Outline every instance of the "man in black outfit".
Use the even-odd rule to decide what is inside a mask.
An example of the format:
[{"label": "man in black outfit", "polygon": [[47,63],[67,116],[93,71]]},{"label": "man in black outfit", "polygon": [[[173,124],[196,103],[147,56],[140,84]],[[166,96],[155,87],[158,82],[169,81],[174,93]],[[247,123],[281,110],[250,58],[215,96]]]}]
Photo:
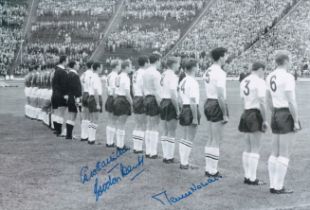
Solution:
[{"label": "man in black outfit", "polygon": [[62,125],[64,121],[63,117],[67,106],[68,82],[68,75],[65,67],[67,64],[67,57],[63,55],[63,56],[60,57],[60,61],[58,65],[55,68],[54,76],[52,80],[52,92],[53,90],[52,99],[52,107],[55,115],[53,124],[54,124],[55,133],[58,137],[61,135],[62,129]]},{"label": "man in black outfit", "polygon": [[80,102],[80,98],[82,95],[82,88],[80,78],[78,74],[77,70],[79,70],[79,64],[74,61],[70,61],[68,65],[69,69],[68,76],[68,113],[68,118],[66,122],[66,128],[67,132],[66,135],[66,139],[73,139],[72,132],[74,127],[77,114],[78,110],[77,104],[81,103]]}]

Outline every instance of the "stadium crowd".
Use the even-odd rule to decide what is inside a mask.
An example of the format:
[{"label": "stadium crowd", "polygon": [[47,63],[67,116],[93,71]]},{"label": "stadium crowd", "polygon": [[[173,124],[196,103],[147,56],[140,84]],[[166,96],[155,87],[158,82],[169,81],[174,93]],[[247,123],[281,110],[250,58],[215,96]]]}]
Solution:
[{"label": "stadium crowd", "polygon": [[22,28],[25,18],[27,14],[27,4],[12,4],[6,1],[0,1],[0,11],[1,17],[0,26],[1,30],[0,43],[1,48],[0,55],[0,75],[7,75],[9,66],[11,65],[14,59],[16,51],[22,39]]},{"label": "stadium crowd", "polygon": [[127,0],[125,11],[123,15],[123,20],[118,31],[110,35],[106,43],[108,49],[113,52],[119,48],[132,48],[138,51],[149,49],[157,50],[163,53],[170,49],[174,45],[181,36],[182,32],[182,29],[186,29],[186,26],[191,23],[194,19],[205,6],[205,0],[192,0],[188,1],[180,0],[171,0],[167,1],[161,0],[145,0],[141,1],[133,0]]},{"label": "stadium crowd", "polygon": [[271,31],[248,50],[239,57],[232,62],[229,68],[232,70],[235,69],[241,69],[246,66],[249,61],[256,59],[264,61],[267,63],[267,69],[270,70],[274,69],[275,65],[272,59],[276,51],[280,49],[288,49],[292,54],[292,62],[291,71],[295,73],[296,72],[300,76],[310,76],[309,63],[308,59],[310,55],[310,51],[309,49],[310,43],[309,38],[310,30],[309,26],[310,18],[309,12],[310,6],[310,1],[304,1],[299,4],[295,10],[278,25]]}]

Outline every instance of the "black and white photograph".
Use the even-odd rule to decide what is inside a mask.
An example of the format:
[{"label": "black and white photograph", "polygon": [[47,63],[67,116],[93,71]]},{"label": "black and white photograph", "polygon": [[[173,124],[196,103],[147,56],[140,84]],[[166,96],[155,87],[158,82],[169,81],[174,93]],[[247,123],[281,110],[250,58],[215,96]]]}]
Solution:
[{"label": "black and white photograph", "polygon": [[310,210],[310,0],[0,0],[0,210]]}]

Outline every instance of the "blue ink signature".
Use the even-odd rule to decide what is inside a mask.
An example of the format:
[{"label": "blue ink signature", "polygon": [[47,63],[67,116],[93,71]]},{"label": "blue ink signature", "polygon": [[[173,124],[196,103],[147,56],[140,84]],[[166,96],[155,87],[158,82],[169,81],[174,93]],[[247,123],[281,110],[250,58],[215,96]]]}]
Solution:
[{"label": "blue ink signature", "polygon": [[[168,196],[168,194],[166,190],[157,194],[153,195],[152,198],[159,202],[163,205],[170,204],[168,205],[173,205],[178,202],[190,196],[194,193],[202,189],[207,187],[208,185],[217,181],[223,177],[217,177],[215,178],[209,178],[206,182],[202,182],[198,184],[192,184],[188,191],[180,195],[175,197],[173,196]],[[167,202],[164,202],[165,201]]]},{"label": "blue ink signature", "polygon": [[[102,184],[99,184],[99,180],[97,176],[95,182],[94,187],[94,191],[93,191],[96,197],[96,201],[100,200],[98,199],[104,194],[102,193],[107,193],[112,187],[113,186],[121,182],[125,177],[129,176],[132,172],[141,167],[144,165],[144,156],[138,156],[138,159],[136,164],[132,165],[124,165],[123,163],[117,164],[116,165],[112,167],[112,170],[118,166],[120,166],[119,169],[120,174],[121,175],[117,176],[112,177],[110,174],[107,178]],[[132,177],[131,180],[132,181],[144,171],[144,169],[142,169],[142,170]]]},{"label": "blue ink signature", "polygon": [[104,160],[96,162],[96,168],[89,170],[88,166],[83,166],[80,171],[80,179],[83,184],[90,181],[94,176],[98,176],[97,175],[100,171],[105,170],[105,167],[109,165],[125,154],[129,149],[127,148],[123,149],[120,149],[116,150],[116,153],[113,152],[109,157]]}]

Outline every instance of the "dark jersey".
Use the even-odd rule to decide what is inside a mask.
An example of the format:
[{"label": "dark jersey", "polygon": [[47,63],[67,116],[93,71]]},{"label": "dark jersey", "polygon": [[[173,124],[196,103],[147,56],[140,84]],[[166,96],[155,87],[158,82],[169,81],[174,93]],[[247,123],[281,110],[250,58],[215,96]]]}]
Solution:
[{"label": "dark jersey", "polygon": [[60,65],[56,66],[54,74],[52,81],[52,86],[53,94],[61,96],[67,95],[68,93],[68,75],[65,68],[62,66],[58,66]]},{"label": "dark jersey", "polygon": [[80,78],[78,74],[74,70],[70,70],[68,74],[68,95],[71,96],[77,97],[81,97],[82,93],[82,88]]}]

